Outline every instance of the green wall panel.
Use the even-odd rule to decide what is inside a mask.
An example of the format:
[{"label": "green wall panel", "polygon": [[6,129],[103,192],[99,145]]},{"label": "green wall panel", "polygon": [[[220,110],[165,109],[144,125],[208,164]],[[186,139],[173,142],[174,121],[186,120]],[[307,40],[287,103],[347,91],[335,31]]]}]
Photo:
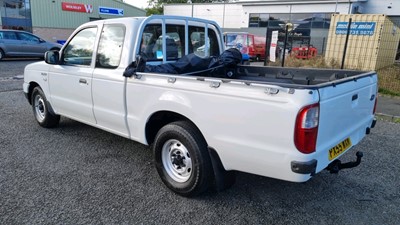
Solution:
[{"label": "green wall panel", "polygon": [[[90,18],[100,18],[104,19],[113,18],[119,18],[122,16],[116,16],[101,14],[99,14],[99,6],[113,8],[124,9],[124,17],[132,17],[145,16],[146,12],[143,10],[127,4],[118,1],[112,0],[70,0],[31,0],[32,27],[37,27],[62,28],[70,28],[74,29],[82,24],[90,21]],[[66,11],[62,10],[62,2],[70,3],[85,4],[90,4],[94,7],[92,13],[85,13],[70,11]]]}]

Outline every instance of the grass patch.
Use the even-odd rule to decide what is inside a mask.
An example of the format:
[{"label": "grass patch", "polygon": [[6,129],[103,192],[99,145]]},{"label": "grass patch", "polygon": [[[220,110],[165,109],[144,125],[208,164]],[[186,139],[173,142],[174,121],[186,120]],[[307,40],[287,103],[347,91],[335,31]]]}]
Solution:
[{"label": "grass patch", "polygon": [[[318,56],[308,59],[299,59],[295,57],[291,56],[288,56],[285,60],[285,67],[293,67],[314,68],[322,68],[337,69],[341,68],[339,64],[335,59],[327,60],[322,56]],[[278,58],[276,62],[269,62],[269,66],[281,66],[281,60],[279,59]]]},{"label": "grass patch", "polygon": [[379,92],[383,94],[394,96],[400,96],[400,65],[398,64],[394,64],[394,65],[384,68],[377,70],[378,76],[379,88]]},{"label": "grass patch", "polygon": [[379,88],[378,92],[381,94],[385,95],[394,96],[399,96],[400,98],[400,93],[393,92],[389,90],[383,88]]}]

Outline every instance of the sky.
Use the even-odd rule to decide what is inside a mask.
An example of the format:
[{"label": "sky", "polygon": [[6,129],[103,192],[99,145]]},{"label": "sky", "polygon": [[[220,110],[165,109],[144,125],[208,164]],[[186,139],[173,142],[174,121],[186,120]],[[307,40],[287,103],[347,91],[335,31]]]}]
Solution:
[{"label": "sky", "polygon": [[143,9],[147,7],[148,5],[147,1],[149,0],[124,0],[125,3],[135,6],[139,8],[143,8]]}]

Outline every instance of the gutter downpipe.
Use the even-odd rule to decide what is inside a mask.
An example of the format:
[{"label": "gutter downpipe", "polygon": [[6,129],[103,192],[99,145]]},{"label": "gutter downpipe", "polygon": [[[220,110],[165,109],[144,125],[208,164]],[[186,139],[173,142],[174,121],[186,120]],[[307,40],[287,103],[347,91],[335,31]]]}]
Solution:
[{"label": "gutter downpipe", "polygon": [[336,14],[337,13],[338,1],[339,0],[336,0],[335,10],[334,14]]}]

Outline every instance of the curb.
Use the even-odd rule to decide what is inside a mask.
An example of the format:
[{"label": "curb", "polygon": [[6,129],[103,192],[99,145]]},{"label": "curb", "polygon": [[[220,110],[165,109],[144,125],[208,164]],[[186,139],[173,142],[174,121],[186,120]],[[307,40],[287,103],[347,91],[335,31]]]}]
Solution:
[{"label": "curb", "polygon": [[378,120],[380,120],[396,123],[400,123],[400,116],[387,115],[387,114],[380,113],[376,113],[376,116]]}]

